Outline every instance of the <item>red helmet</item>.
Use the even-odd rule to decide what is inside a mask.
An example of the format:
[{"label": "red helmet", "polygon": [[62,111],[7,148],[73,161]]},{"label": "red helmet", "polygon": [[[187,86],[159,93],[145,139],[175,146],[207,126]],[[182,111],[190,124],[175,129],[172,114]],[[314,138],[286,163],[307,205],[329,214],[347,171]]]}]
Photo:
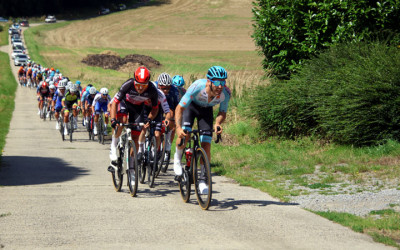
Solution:
[{"label": "red helmet", "polygon": [[48,83],[44,81],[43,80],[42,86],[41,84],[42,88],[44,88],[48,87]]},{"label": "red helmet", "polygon": [[148,69],[146,67],[142,66],[138,68],[137,68],[134,75],[135,81],[139,83],[146,84],[149,82],[150,78],[150,73]]}]

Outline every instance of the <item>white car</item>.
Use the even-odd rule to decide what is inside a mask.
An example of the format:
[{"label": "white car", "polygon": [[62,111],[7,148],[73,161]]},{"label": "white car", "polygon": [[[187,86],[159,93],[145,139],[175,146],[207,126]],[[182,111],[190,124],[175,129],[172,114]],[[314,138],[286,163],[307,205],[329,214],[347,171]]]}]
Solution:
[{"label": "white car", "polygon": [[12,44],[13,48],[17,47],[18,46],[23,46],[23,43],[21,42],[13,42]]},{"label": "white car", "polygon": [[55,16],[50,15],[45,18],[45,23],[55,23],[56,21],[56,20]]},{"label": "white car", "polygon": [[22,50],[13,50],[12,55],[11,53],[12,59],[15,59],[15,56],[18,54],[24,54]]},{"label": "white car", "polygon": [[23,65],[27,65],[29,58],[27,55],[23,54],[19,54],[15,55],[14,61],[14,65],[16,66]]},{"label": "white car", "polygon": [[105,15],[110,13],[110,9],[106,8],[101,8],[99,12],[99,15]]}]

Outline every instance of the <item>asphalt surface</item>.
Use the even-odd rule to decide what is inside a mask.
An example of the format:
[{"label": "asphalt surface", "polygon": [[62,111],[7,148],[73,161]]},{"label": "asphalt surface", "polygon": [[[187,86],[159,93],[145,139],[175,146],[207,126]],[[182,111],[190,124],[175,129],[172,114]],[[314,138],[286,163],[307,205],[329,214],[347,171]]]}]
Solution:
[{"label": "asphalt surface", "polygon": [[[283,203],[256,189],[240,186],[228,178],[213,175],[213,198],[212,205],[208,211],[200,210],[193,193],[189,203],[183,203],[177,185],[173,180],[172,165],[167,174],[162,174],[156,181],[155,188],[150,189],[146,184],[140,184],[137,197],[130,197],[125,181],[122,192],[118,193],[114,191],[110,175],[107,171],[109,142],[105,145],[90,141],[81,125],[74,135],[74,142],[62,141],[53,121],[42,121],[37,114],[37,104],[34,90],[18,87],[15,102],[15,107],[3,154],[0,172],[0,248],[9,249],[187,249],[383,249],[388,247],[374,242],[369,236],[355,232],[302,209],[295,204]],[[0,48],[10,53],[10,46]],[[12,64],[12,68],[15,74],[17,68]]]}]

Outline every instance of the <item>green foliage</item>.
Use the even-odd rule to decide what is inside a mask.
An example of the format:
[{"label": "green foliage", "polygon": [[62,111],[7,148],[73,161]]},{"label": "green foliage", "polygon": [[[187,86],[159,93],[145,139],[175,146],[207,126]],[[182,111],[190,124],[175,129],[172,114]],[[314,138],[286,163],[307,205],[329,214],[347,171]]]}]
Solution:
[{"label": "green foliage", "polygon": [[269,86],[257,90],[252,108],[260,122],[262,130],[266,135],[276,135],[291,138],[304,135],[317,135],[321,138],[335,141],[344,144],[350,144],[360,146],[378,144],[390,139],[400,140],[400,119],[398,115],[400,108],[400,50],[394,47],[387,47],[385,43],[379,42],[369,43],[361,42],[357,43],[340,44],[332,47],[306,63],[301,71],[288,81],[277,81]]},{"label": "green foliage", "polygon": [[400,0],[375,1],[361,0],[338,0],[324,1],[302,0],[258,0],[253,2],[254,24],[254,30],[253,37],[265,58],[263,62],[264,68],[271,70],[273,74],[286,76],[298,69],[306,59],[333,44],[346,41],[358,42],[370,37],[382,36],[386,37],[394,34],[398,34],[400,30]]}]

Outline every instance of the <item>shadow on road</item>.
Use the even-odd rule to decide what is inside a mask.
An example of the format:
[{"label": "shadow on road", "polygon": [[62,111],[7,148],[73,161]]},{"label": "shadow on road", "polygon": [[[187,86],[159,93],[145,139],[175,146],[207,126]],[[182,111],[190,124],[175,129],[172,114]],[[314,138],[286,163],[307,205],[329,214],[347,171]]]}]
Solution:
[{"label": "shadow on road", "polygon": [[32,185],[63,182],[75,179],[83,175],[87,175],[87,170],[75,167],[58,158],[31,157],[27,156],[2,156],[1,160],[0,175],[0,185],[7,186]]},{"label": "shadow on road", "polygon": [[220,201],[219,201],[215,199],[212,200],[211,206],[213,206],[215,210],[222,210],[220,211],[233,210],[237,209],[242,205],[252,205],[256,206],[263,207],[270,205],[289,206],[293,206],[300,205],[297,203],[289,203],[273,201],[263,200],[236,200],[232,198],[230,198]]}]

